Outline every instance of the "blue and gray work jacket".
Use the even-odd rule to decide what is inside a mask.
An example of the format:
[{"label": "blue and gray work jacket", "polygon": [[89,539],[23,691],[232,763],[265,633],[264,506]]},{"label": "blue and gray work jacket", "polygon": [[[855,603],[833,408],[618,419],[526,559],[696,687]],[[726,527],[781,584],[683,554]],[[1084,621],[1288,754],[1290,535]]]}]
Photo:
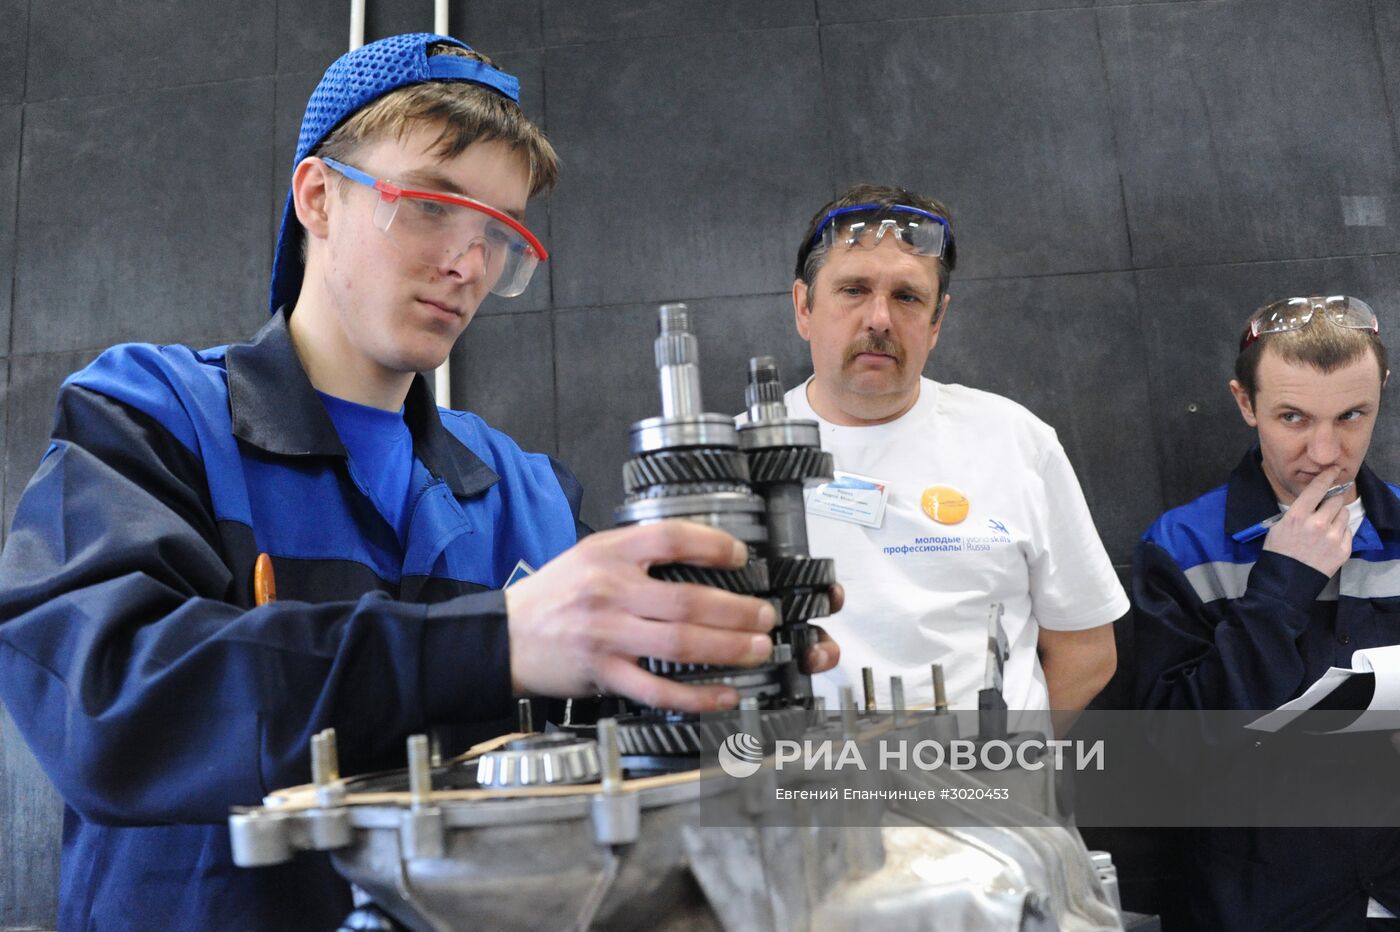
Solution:
[{"label": "blue and gray work jacket", "polygon": [[[1246,455],[1225,485],[1163,515],[1146,533],[1135,551],[1132,582],[1136,703],[1140,708],[1196,710],[1271,710],[1298,696],[1332,666],[1348,668],[1355,650],[1400,643],[1400,493],[1363,465],[1355,479],[1366,515],[1353,537],[1351,557],[1333,578],[1289,557],[1264,549],[1265,537],[1240,544],[1231,536],[1278,512],[1278,502],[1262,470],[1257,446]],[[1369,898],[1400,914],[1400,829],[1224,829],[1200,828],[1179,833],[1185,886],[1173,899],[1188,928],[1269,929],[1364,929]]]},{"label": "blue and gray work jacket", "polygon": [[[414,446],[411,515],[405,542],[373,506],[291,344],[285,312],[278,313],[250,342],[199,352],[182,346],[118,345],[66,381],[60,393],[52,440],[20,503],[0,563],[0,696],[66,804],[60,890],[62,928],[334,928],[351,907],[347,888],[318,854],[279,867],[245,870],[232,865],[226,821],[232,805],[255,805],[271,790],[307,782],[311,735],[334,726],[345,773],[403,766],[405,736],[438,726],[504,731],[513,709],[506,613],[501,588],[522,561],[536,569],[577,541],[580,488],[572,475],[544,455],[527,454],[473,414],[438,409],[421,377],[414,380],[404,409]],[[255,608],[252,573],[259,553],[272,556],[278,600]]]}]

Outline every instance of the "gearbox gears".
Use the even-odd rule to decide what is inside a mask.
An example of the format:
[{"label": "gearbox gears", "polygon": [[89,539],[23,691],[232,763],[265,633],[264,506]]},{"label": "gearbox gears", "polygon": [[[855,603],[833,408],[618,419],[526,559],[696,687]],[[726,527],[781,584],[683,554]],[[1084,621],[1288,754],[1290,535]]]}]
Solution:
[{"label": "gearbox gears", "polygon": [[[716,667],[645,658],[641,664],[655,674],[688,683],[722,683],[766,709],[807,710],[811,705],[811,683],[801,663],[816,634],[808,620],[830,613],[830,591],[836,580],[832,561],[809,556],[803,495],[806,484],[832,478],[832,458],[821,450],[817,423],[789,418],[777,366],[770,356],[750,360],[746,390],[747,416],[739,426],[727,416],[704,412],[700,385],[698,345],[685,304],[667,304],[659,309],[659,334],[654,344],[662,407],[662,415],[637,422],[630,430],[631,457],[622,468],[626,498],[615,514],[617,525],[643,524],[673,518],[701,522],[725,530],[749,545],[750,559],[745,567],[733,570],[678,564],[654,566],[650,575],[670,581],[704,585],[769,599],[779,611],[780,622],[773,632],[774,650],[768,662],[755,668]],[[649,709],[617,720],[626,753],[657,755],[698,753],[707,725],[698,717]]]}]

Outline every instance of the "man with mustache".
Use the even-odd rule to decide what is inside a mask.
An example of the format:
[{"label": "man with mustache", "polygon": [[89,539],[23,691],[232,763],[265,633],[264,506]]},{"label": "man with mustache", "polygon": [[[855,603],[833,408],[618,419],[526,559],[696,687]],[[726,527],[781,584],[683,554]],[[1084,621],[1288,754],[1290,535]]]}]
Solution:
[{"label": "man with mustache", "polygon": [[888,675],[902,675],[910,699],[930,696],[931,663],[943,664],[952,708],[976,708],[986,666],[990,607],[999,603],[1008,650],[1003,695],[1010,709],[1078,711],[1102,689],[1117,665],[1112,624],[1130,608],[1093,524],[1073,470],[1052,429],[1008,399],[963,386],[935,382],[920,375],[948,316],[948,278],[957,258],[948,210],[937,201],[894,187],[857,185],[816,212],[801,242],[792,294],[797,331],[810,345],[814,376],[786,394],[790,413],[820,422],[822,446],[834,455],[837,479],[806,497],[812,554],[834,558],[846,593],[846,607],[826,625],[843,647],[839,667],[817,679],[817,688],[831,700],[840,686],[859,683],[861,667],[874,667],[880,707],[889,707]]}]

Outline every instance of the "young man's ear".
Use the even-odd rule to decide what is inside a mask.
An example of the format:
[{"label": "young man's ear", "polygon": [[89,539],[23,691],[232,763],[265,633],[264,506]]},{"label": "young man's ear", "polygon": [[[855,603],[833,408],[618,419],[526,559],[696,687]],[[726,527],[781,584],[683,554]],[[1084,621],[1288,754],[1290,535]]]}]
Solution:
[{"label": "young man's ear", "polygon": [[309,236],[324,239],[328,234],[329,226],[327,208],[332,172],[319,158],[309,157],[300,162],[294,171],[291,189],[294,209],[298,220]]},{"label": "young man's ear", "polygon": [[1237,380],[1231,380],[1229,387],[1245,423],[1252,428],[1258,428],[1258,422],[1247,389]]},{"label": "young man's ear", "polygon": [[799,277],[793,282],[792,294],[795,325],[800,336],[806,341],[810,342],[810,322],[811,310],[808,302],[809,296],[809,290],[807,284]]}]

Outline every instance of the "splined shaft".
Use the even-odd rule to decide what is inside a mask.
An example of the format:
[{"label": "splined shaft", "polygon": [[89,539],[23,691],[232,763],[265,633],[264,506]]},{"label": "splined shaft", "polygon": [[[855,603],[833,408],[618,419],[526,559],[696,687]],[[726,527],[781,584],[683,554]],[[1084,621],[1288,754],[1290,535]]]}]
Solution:
[{"label": "splined shaft", "polygon": [[[770,593],[781,605],[781,623],[775,637],[779,644],[789,644],[792,655],[800,661],[817,637],[807,620],[830,614],[830,591],[836,580],[833,560],[811,558],[807,535],[804,490],[808,483],[833,478],[832,457],[820,449],[819,425],[814,421],[791,418],[786,407],[778,366],[771,356],[751,358],[745,395],[749,420],[739,428],[739,444],[749,461],[751,484],[764,499],[767,539],[764,549],[770,571]],[[794,664],[784,685],[784,694],[793,700],[805,701],[811,698],[810,678]]]},{"label": "splined shaft", "polygon": [[691,417],[703,412],[698,363],[698,341],[690,330],[688,309],[684,303],[664,304],[660,308],[660,332],[655,342],[655,358],[660,378],[663,418]]},{"label": "splined shaft", "polygon": [[753,357],[749,363],[749,380],[745,389],[745,399],[750,422],[776,421],[786,419],[787,415],[783,389],[776,362],[772,356]]}]

